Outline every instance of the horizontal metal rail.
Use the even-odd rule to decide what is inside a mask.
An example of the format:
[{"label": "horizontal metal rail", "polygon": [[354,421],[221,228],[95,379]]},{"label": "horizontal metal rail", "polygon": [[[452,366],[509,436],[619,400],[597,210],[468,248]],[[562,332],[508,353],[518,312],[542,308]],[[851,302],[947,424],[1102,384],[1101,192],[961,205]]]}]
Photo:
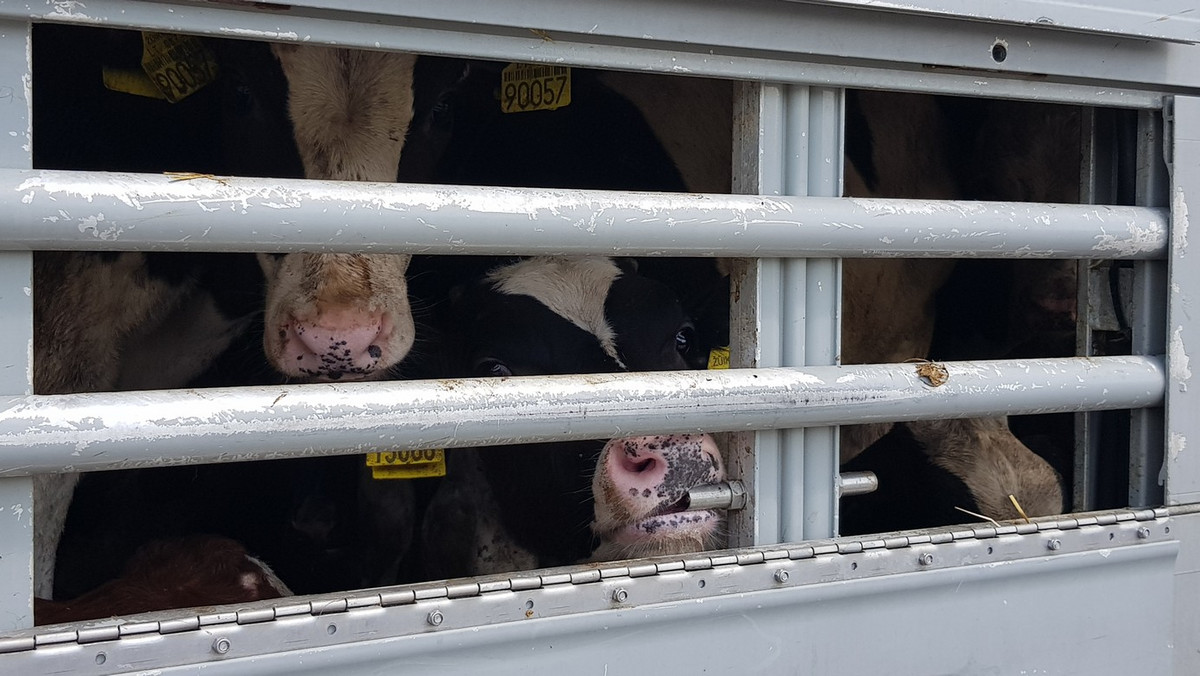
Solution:
[{"label": "horizontal metal rail", "polygon": [[[690,0],[684,12],[648,12],[639,0],[609,0],[582,8],[551,0],[500,0],[483,5],[465,0],[396,0],[350,3],[329,0],[309,2],[176,3],[166,12],[162,6],[135,0],[92,0],[85,2],[0,0],[0,18],[138,28],[250,39],[335,44],[339,46],[565,64],[729,78],[868,88],[919,88],[943,93],[1011,97],[1127,107],[1159,107],[1163,91],[1200,87],[1195,71],[1187,66],[1193,46],[1059,30],[1046,26],[1019,26],[776,2],[741,2],[733,5],[723,0]],[[1008,47],[1003,61],[994,59],[991,47],[1000,40]]]},{"label": "horizontal metal rail", "polygon": [[238,461],[308,455],[366,452],[383,448],[408,449],[475,446],[664,433],[733,431],[925,418],[949,418],[1149,407],[1162,404],[1166,377],[1160,357],[1099,357],[945,363],[947,382],[934,387],[919,375],[915,364],[749,369],[341,384],[12,397],[0,401],[0,476],[131,468],[151,465]]},{"label": "horizontal metal rail", "polygon": [[89,250],[285,251],[458,254],[580,254],[789,257],[1035,257],[1149,259],[1165,257],[1168,210],[1155,208],[982,202],[676,194],[205,177],[183,180],[168,175],[45,171],[0,169],[0,250],[62,249]]}]

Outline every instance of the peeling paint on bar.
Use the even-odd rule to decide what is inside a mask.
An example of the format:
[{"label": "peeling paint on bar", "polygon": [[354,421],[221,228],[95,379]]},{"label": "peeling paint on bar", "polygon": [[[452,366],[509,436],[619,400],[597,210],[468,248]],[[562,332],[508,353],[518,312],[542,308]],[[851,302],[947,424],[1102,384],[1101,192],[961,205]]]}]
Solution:
[{"label": "peeling paint on bar", "polygon": [[458,447],[663,433],[791,428],[861,422],[1154,406],[1162,402],[1166,379],[1161,357],[1100,357],[945,363],[950,380],[936,389],[922,382],[913,364],[747,369],[513,378],[300,385],[272,387],[11,397],[0,402],[0,477],[67,470],[78,471],[338,453],[358,453],[380,448]]},{"label": "peeling paint on bar", "polygon": [[[644,193],[204,177],[182,180],[168,175],[45,171],[0,169],[0,249],[282,251],[458,254],[635,255],[813,257],[911,256],[916,257],[1032,257],[1095,258],[1099,250],[1119,259],[1151,259],[1166,256],[1167,210],[1143,207],[1040,205],[1013,203]],[[998,218],[1010,222],[1006,229],[979,226]]]},{"label": "peeling paint on bar", "polygon": [[1177,186],[1174,192],[1172,209],[1173,213],[1171,237],[1173,246],[1179,259],[1186,259],[1188,240],[1188,211],[1186,197],[1182,186]]},{"label": "peeling paint on bar", "polygon": [[1188,382],[1193,375],[1190,369],[1189,358],[1183,336],[1184,327],[1178,326],[1172,331],[1169,348],[1169,367],[1171,380],[1177,383],[1179,392],[1187,392]]}]

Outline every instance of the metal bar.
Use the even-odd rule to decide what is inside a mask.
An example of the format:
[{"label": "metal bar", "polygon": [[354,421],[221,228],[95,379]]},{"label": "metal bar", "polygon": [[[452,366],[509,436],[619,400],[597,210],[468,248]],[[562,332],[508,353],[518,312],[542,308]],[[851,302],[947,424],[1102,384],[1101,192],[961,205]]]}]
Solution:
[{"label": "metal bar", "polygon": [[[48,1],[41,7],[0,0],[0,14],[56,22],[92,24],[259,40],[294,40],[368,49],[382,49],[498,60],[518,60],[624,70],[653,71],[694,76],[813,85],[892,89],[919,88],[932,93],[1024,99],[1133,108],[1160,108],[1163,95],[1139,80],[1096,84],[1090,79],[1078,83],[1014,77],[991,68],[969,73],[954,68],[930,69],[919,57],[911,63],[869,64],[856,55],[836,60],[808,52],[780,60],[780,50],[765,50],[755,41],[718,48],[700,46],[694,33],[679,40],[650,39],[643,30],[635,40],[586,32],[546,39],[529,28],[536,23],[506,28],[469,23],[408,18],[390,25],[371,14],[365,23],[350,24],[361,15],[309,11],[310,17],[294,12],[281,21],[280,11],[254,12],[247,3],[242,7],[173,5],[169,13],[147,8],[150,3],[133,0],[97,0],[84,4]],[[862,34],[872,25],[853,13],[841,31],[843,38],[858,36],[868,45],[879,42],[879,32],[891,40],[899,28],[887,21],[876,22],[876,38]],[[1106,63],[1123,60],[1115,69],[1131,73],[1137,59],[1102,36],[1100,48]],[[1152,49],[1155,60],[1178,61],[1187,56],[1186,47],[1174,45]],[[597,12],[609,9],[608,4],[589,7],[585,20],[588,28],[599,25]],[[990,28],[971,40],[988,50],[995,38]],[[794,32],[786,48],[815,43]],[[1066,55],[1041,54],[1072,66]],[[618,17],[635,16],[642,11],[635,7],[633,15],[617,10]],[[472,7],[465,16],[479,14],[479,7]],[[954,60],[964,52],[945,52]],[[1010,32],[1008,40],[1021,41]],[[918,44],[916,37],[904,45]]]},{"label": "metal bar", "polygon": [[[779,356],[778,293],[763,297],[759,291],[779,288],[780,267],[777,259],[752,259],[731,260],[730,336],[731,368],[752,368],[758,366],[763,356],[777,365]],[[777,504],[779,492],[779,476],[764,470],[764,457],[767,469],[777,467],[779,455],[779,433],[773,430],[722,435],[730,474],[745,484],[749,498],[748,509],[730,514],[728,547],[751,546],[760,541],[778,541],[778,511],[770,506]],[[764,119],[782,119],[782,93],[780,88],[755,82],[737,83],[733,104],[733,143],[732,192],[755,195],[764,184],[764,174],[770,173],[776,183],[767,187],[779,192],[778,177],[782,171],[782,142],[771,134],[781,126],[764,125]],[[769,166],[780,167],[772,171]]]},{"label": "metal bar", "polygon": [[1200,325],[1194,317],[1200,291],[1200,266],[1186,258],[1192,254],[1189,245],[1189,205],[1200,193],[1200,165],[1195,158],[1200,157],[1200,97],[1177,97],[1168,111],[1172,133],[1168,137],[1167,160],[1171,169],[1172,234],[1168,264],[1170,293],[1167,298],[1167,364],[1169,368],[1169,383],[1166,395],[1167,463],[1166,480],[1166,500],[1168,504],[1200,502],[1200,454],[1186,448],[1200,443],[1200,416],[1195,415],[1200,408],[1200,389],[1192,385],[1193,373],[1189,355],[1200,343]]},{"label": "metal bar", "polygon": [[[1194,5],[1188,0],[1168,0],[1148,6],[1140,6],[1121,0],[1094,0],[1088,3],[1060,0],[978,0],[967,3],[951,0],[819,0],[824,3],[866,7],[872,9],[966,18],[1019,25],[1034,25],[1078,30],[1111,32],[1120,35],[1195,42],[1200,40],[1200,24],[1194,16]],[[809,2],[813,0],[790,0],[798,2]]]},{"label": "metal bar", "polygon": [[[689,0],[686,12],[649,12],[636,0],[613,0],[585,7],[546,0],[499,0],[483,6],[464,0],[431,3],[420,0],[375,0],[350,7],[336,2],[242,3],[230,8],[208,3],[175,3],[167,13],[148,3],[125,0],[94,0],[85,4],[52,0],[35,3],[9,1],[0,3],[0,16],[41,21],[101,23],[107,26],[142,26],[151,30],[198,32],[242,38],[340,44],[344,46],[490,58],[572,63],[722,77],[772,80],[774,73],[763,73],[750,59],[771,60],[794,71],[796,60],[821,64],[884,66],[922,71],[924,83],[936,81],[939,69],[966,69],[977,78],[972,91],[994,95],[992,82],[1034,76],[1042,83],[1090,85],[1093,96],[1107,94],[1096,81],[1117,89],[1171,91],[1200,87],[1196,71],[1187,67],[1193,46],[1028,26],[1000,26],[989,22],[868,12],[844,8],[763,1],[738,3],[735,7],[719,0]],[[991,48],[999,39],[1008,45],[1004,59],[995,59]],[[1108,95],[1109,106],[1135,97]],[[1026,79],[1022,88],[1050,90]],[[895,74],[878,80],[885,86],[895,83]],[[782,81],[821,84],[822,79]],[[825,83],[861,86],[853,82]]]},{"label": "metal bar", "polygon": [[739,481],[731,481],[715,484],[708,484],[694,487],[689,490],[686,498],[685,509],[697,510],[708,509],[724,509],[732,511],[743,509],[747,503],[745,485]]},{"label": "metal bar", "polygon": [[[34,508],[43,507],[32,503],[32,479],[26,477],[0,479],[0,587],[0,629],[14,629],[32,626]],[[6,329],[0,337],[0,393],[26,395],[31,392],[32,332],[32,254],[21,252],[0,253],[0,317],[4,318]],[[31,98],[30,27],[28,23],[0,22],[0,84],[0,97],[7,98],[8,105],[0,107],[0,129],[7,132],[0,135],[0,166],[21,169],[31,167]]]},{"label": "metal bar", "polygon": [[[822,427],[783,431],[784,453],[782,460],[780,517],[784,542],[834,536],[836,529],[837,498],[835,485],[838,463],[836,428]],[[841,194],[843,93],[839,90],[791,86],[787,88],[785,194],[834,197]],[[788,259],[783,261],[785,329],[782,366],[806,366],[834,364],[838,350],[840,265],[833,259]]]},{"label": "metal bar", "polygon": [[[784,366],[795,344],[790,339],[796,314],[792,306],[803,300],[803,277],[798,279],[785,260],[777,258],[760,258],[753,264],[758,274],[754,280],[756,304],[751,311],[759,329],[755,335],[756,357],[752,365],[757,368]],[[753,477],[745,477],[753,488],[753,509],[741,516],[754,524],[752,545],[785,541],[785,504],[789,491],[786,465],[789,452],[802,451],[794,434],[784,429],[757,430],[748,449],[753,462]],[[752,169],[755,178],[753,191],[760,195],[779,196],[786,193],[786,184],[791,152],[788,122],[790,87],[777,83],[767,83],[749,90],[749,95],[758,95],[758,111],[747,133],[753,128],[757,154]]]},{"label": "metal bar", "polygon": [[1161,357],[1101,357],[945,363],[950,380],[937,388],[924,382],[913,364],[748,369],[369,383],[295,385],[270,387],[24,396],[0,401],[0,477],[59,471],[90,471],[155,465],[269,459],[300,455],[365,452],[382,448],[460,447],[661,433],[770,429],[925,418],[953,418],[1146,407],[1161,404],[1166,377]]},{"label": "metal bar", "polygon": [[440,254],[579,254],[794,257],[861,257],[873,255],[920,257],[1026,257],[1150,259],[1165,257],[1168,212],[1164,209],[984,202],[727,195],[665,194],[261,179],[177,180],[166,175],[0,170],[0,249],[145,250],[229,251],[400,252]]},{"label": "metal bar", "polygon": [[[1148,408],[1130,411],[1130,432],[1128,506],[1153,506],[1163,504],[1165,425],[1162,408]],[[1165,326],[1166,322],[1167,266],[1165,261],[1140,261],[1135,263],[1132,298],[1129,304],[1133,354],[1163,354],[1166,348]],[[1162,206],[1167,205],[1170,181],[1164,159],[1164,138],[1161,112],[1141,111],[1137,117],[1135,204],[1146,206]]]},{"label": "metal bar", "polygon": [[[1112,142],[1112,112],[1093,108],[1086,108],[1081,111],[1081,145],[1082,165],[1080,170],[1081,202],[1088,204],[1112,203],[1116,201],[1115,169],[1116,155]],[[1075,437],[1072,508],[1078,510],[1098,508],[1100,464],[1101,414],[1097,412],[1083,412],[1075,416]],[[1107,270],[1095,261],[1081,261],[1078,266],[1077,291],[1076,355],[1089,356],[1096,354],[1096,341],[1101,322],[1101,303],[1112,294],[1096,293],[1093,287],[1094,279]]]},{"label": "metal bar", "polygon": [[855,472],[843,472],[838,475],[839,496],[844,497],[862,495],[871,493],[878,489],[879,483],[878,478],[874,472],[866,471],[859,471]]}]

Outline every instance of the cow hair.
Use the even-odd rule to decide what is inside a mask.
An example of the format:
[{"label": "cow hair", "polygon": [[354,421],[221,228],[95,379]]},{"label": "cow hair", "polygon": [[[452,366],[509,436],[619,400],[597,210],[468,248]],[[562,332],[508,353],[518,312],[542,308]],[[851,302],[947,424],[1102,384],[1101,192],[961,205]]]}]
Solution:
[{"label": "cow hair", "polygon": [[613,281],[622,274],[621,269],[611,259],[600,257],[555,258],[551,257],[536,257],[497,269],[488,275],[487,279],[500,293],[529,296],[581,329],[595,336],[606,354],[624,368],[618,354],[615,334],[605,315],[605,301]]}]

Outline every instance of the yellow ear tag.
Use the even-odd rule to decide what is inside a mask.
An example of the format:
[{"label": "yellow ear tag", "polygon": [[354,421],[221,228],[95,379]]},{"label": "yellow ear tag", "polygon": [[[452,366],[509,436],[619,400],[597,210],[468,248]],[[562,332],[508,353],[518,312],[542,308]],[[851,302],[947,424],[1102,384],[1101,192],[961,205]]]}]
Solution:
[{"label": "yellow ear tag", "polygon": [[102,66],[102,81],[105,88],[113,91],[162,100],[166,100],[166,96],[157,88],[152,80],[141,69],[119,69],[106,66]]},{"label": "yellow ear tag", "polygon": [[501,71],[500,101],[502,112],[507,113],[553,110],[569,105],[571,101],[571,72],[569,67],[560,66],[511,63]]},{"label": "yellow ear tag", "polygon": [[200,39],[192,36],[147,32],[142,32],[143,45],[142,68],[155,88],[170,102],[178,102],[207,85],[216,79],[218,68],[215,57]]},{"label": "yellow ear tag", "polygon": [[425,450],[390,452],[375,452],[366,454],[366,465],[372,469],[372,479],[413,479],[446,476],[445,454],[443,449],[423,449]]},{"label": "yellow ear tag", "polygon": [[728,369],[730,366],[730,347],[719,347],[710,350],[707,369]]}]

